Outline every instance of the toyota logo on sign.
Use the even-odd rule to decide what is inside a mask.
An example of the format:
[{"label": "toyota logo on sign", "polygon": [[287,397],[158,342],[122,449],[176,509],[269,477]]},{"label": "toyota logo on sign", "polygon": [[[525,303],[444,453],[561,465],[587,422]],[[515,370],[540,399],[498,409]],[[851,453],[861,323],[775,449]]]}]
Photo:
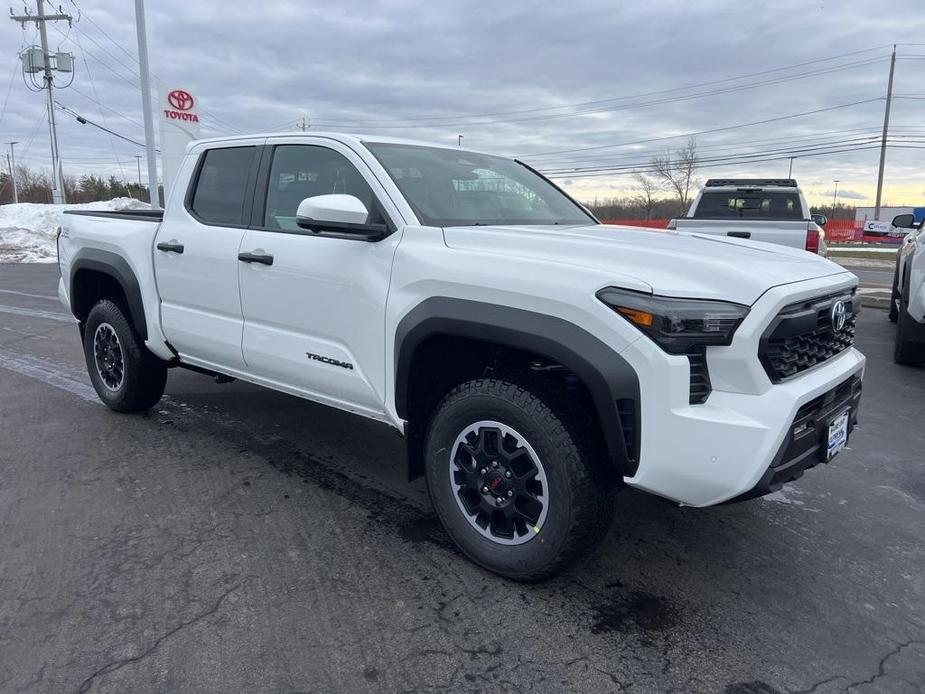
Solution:
[{"label": "toyota logo on sign", "polygon": [[181,111],[189,111],[194,105],[194,98],[187,91],[177,89],[172,91],[168,94],[167,99],[171,106]]},{"label": "toyota logo on sign", "polygon": [[832,307],[830,317],[832,328],[834,332],[839,332],[844,329],[847,319],[847,309],[844,301],[838,300]]}]

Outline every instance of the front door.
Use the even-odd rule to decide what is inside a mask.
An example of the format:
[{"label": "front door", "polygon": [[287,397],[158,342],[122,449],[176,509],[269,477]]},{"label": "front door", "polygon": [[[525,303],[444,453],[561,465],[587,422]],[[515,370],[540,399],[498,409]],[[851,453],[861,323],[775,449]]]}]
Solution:
[{"label": "front door", "polygon": [[377,242],[312,233],[295,225],[297,207],[304,198],[331,193],[352,194],[361,200],[373,216],[369,221],[386,220],[391,214],[380,203],[387,198],[365,163],[347,146],[321,139],[318,144],[268,144],[260,186],[267,185],[254,215],[256,224],[246,232],[240,250],[264,261],[240,263],[239,271],[244,322],[243,353],[249,372],[263,379],[277,383],[312,399],[376,418],[384,417],[385,311],[392,261],[401,233],[394,233]]},{"label": "front door", "polygon": [[180,176],[191,166],[191,187],[184,200],[178,197],[184,192],[177,190],[155,240],[154,267],[161,302],[161,321],[167,340],[187,363],[235,370],[244,368],[241,346],[243,322],[239,288],[239,250],[249,216],[258,158],[258,145],[208,149],[193,161],[185,162]]}]

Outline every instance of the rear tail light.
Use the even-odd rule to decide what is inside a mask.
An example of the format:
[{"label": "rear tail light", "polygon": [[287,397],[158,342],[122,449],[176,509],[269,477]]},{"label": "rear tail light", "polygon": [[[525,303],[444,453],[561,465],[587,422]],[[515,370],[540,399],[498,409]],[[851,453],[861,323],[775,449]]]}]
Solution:
[{"label": "rear tail light", "polygon": [[818,253],[819,249],[820,231],[816,224],[812,222],[809,222],[807,230],[807,234],[805,244],[805,250],[814,253]]}]

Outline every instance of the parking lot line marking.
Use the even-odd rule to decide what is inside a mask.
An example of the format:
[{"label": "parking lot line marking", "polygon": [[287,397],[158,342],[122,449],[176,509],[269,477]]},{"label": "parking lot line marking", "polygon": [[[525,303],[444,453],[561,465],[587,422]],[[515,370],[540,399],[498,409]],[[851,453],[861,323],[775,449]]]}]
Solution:
[{"label": "parking lot line marking", "polygon": [[69,314],[58,312],[54,312],[37,309],[28,309],[19,307],[0,305],[0,313],[5,313],[30,317],[34,317],[63,322],[68,323],[75,323],[76,319]]},{"label": "parking lot line marking", "polygon": [[38,294],[6,289],[0,289],[0,293],[39,299],[59,302],[59,297],[55,296]]},{"label": "parking lot line marking", "polygon": [[0,367],[40,381],[54,387],[71,393],[86,401],[101,404],[95,390],[87,383],[73,379],[61,373],[62,369],[59,365],[37,358],[0,349]]}]

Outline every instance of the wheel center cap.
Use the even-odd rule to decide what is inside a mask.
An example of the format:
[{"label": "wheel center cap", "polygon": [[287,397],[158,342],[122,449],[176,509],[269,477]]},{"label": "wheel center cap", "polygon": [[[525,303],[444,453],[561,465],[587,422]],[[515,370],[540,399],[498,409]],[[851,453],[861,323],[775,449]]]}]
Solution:
[{"label": "wheel center cap", "polygon": [[485,496],[490,497],[492,501],[497,498],[507,500],[509,491],[511,487],[510,483],[501,471],[497,470],[491,470],[484,476],[483,489],[487,489]]}]

